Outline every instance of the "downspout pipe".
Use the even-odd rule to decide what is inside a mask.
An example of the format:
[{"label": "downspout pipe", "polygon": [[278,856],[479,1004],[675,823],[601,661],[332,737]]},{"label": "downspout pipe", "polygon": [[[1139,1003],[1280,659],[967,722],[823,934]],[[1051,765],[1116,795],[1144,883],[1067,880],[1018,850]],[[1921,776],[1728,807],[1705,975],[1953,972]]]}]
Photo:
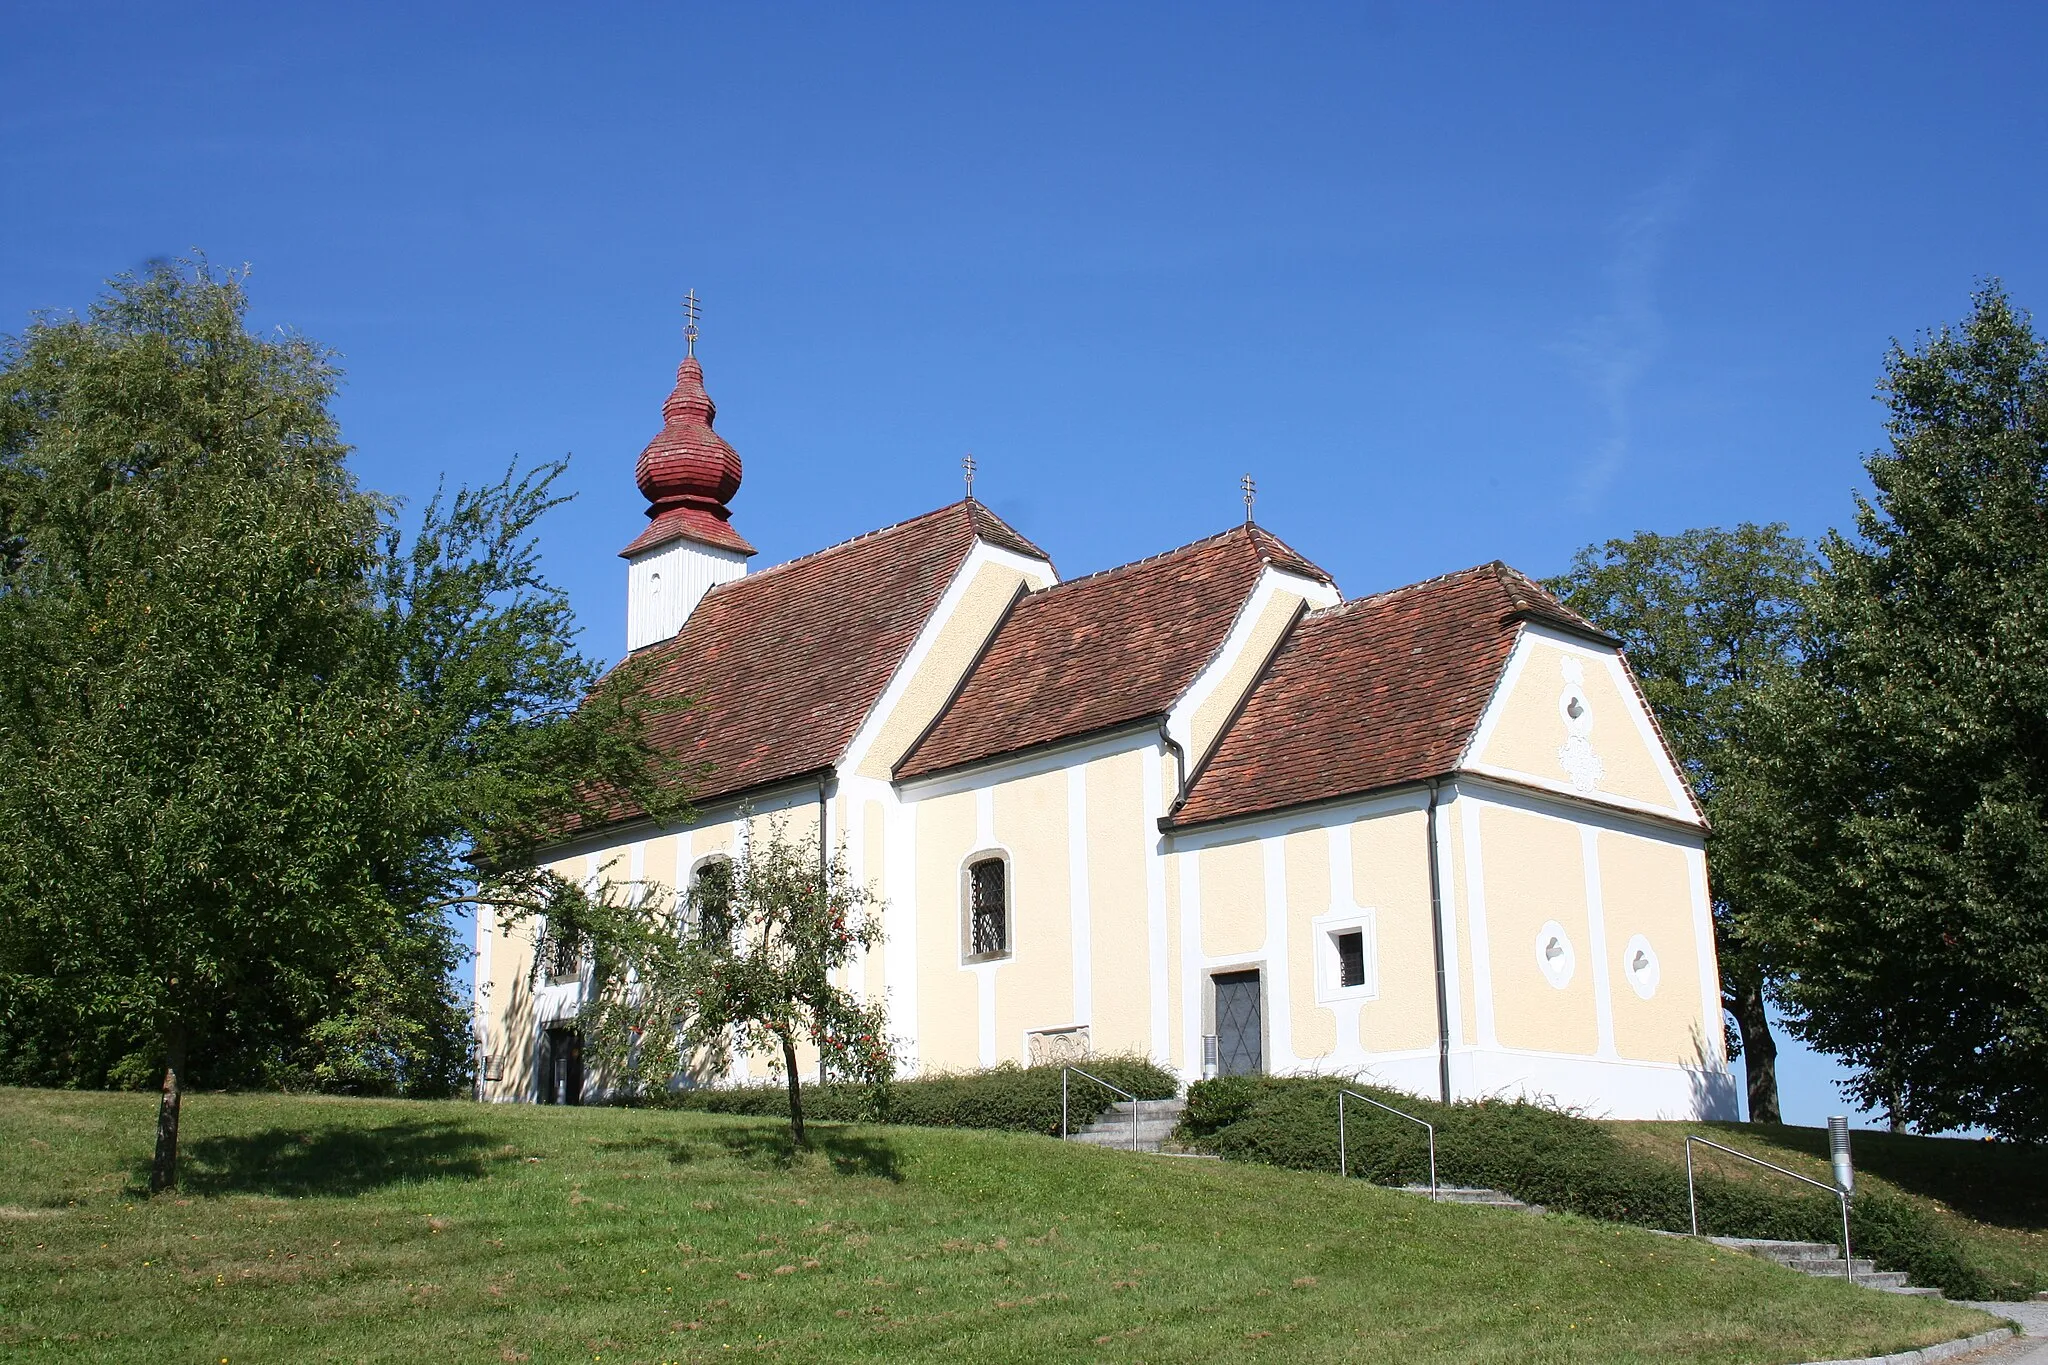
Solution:
[{"label": "downspout pipe", "polygon": [[818,779],[818,813],[817,824],[819,844],[819,870],[821,887],[829,880],[828,814],[827,788],[832,774],[830,768],[820,772]]},{"label": "downspout pipe", "polygon": [[1164,747],[1172,751],[1176,766],[1175,800],[1169,804],[1170,808],[1178,806],[1180,799],[1186,795],[1187,771],[1186,755],[1181,745],[1171,736],[1168,715],[1162,713],[1158,720],[1158,732]]},{"label": "downspout pipe", "polygon": [[1441,886],[1438,853],[1439,842],[1438,833],[1439,779],[1429,780],[1429,799],[1427,811],[1427,848],[1438,1033],[1438,1065],[1441,1102],[1448,1105],[1452,1100],[1450,1065],[1450,1024]]}]

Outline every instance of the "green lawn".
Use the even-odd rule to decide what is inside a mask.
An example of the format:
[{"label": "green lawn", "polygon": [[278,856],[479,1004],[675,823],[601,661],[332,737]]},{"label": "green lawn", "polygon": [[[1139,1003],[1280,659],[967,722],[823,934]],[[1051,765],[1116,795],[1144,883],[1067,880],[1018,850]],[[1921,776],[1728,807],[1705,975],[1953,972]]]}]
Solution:
[{"label": "green lawn", "polygon": [[138,1198],[154,1107],[149,1097],[0,1089],[0,1359],[123,1361],[707,1361],[749,1353],[793,1360],[1163,1361],[1262,1360],[1787,1362],[1872,1355],[1982,1330],[1991,1320],[1970,1311],[1812,1280],[1692,1242],[1576,1219],[1440,1206],[1327,1175],[1085,1150],[1022,1134],[822,1126],[814,1153],[793,1154],[780,1123],[690,1114],[237,1096],[196,1096],[186,1103],[186,1190],[175,1200]]}]

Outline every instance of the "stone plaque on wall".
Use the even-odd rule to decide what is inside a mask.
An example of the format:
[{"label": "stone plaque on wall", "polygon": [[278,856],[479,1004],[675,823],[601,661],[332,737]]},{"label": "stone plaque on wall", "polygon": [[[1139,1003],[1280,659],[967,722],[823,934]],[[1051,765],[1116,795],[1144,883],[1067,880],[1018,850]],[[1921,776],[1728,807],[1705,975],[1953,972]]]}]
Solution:
[{"label": "stone plaque on wall", "polygon": [[1033,1066],[1075,1064],[1085,1060],[1090,1054],[1090,1037],[1087,1025],[1069,1028],[1031,1032],[1028,1036],[1028,1064]]}]

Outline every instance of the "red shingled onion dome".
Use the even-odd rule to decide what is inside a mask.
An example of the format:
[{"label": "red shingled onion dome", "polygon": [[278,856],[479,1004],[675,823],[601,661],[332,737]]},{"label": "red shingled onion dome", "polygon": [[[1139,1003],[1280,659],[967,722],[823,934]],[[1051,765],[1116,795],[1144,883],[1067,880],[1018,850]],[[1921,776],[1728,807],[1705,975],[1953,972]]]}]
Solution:
[{"label": "red shingled onion dome", "polygon": [[717,410],[705,390],[700,363],[692,356],[680,364],[674,389],[664,404],[665,427],[640,453],[636,466],[636,483],[651,505],[650,516],[673,507],[691,506],[722,509],[741,485],[742,465],[735,451],[711,429]]}]

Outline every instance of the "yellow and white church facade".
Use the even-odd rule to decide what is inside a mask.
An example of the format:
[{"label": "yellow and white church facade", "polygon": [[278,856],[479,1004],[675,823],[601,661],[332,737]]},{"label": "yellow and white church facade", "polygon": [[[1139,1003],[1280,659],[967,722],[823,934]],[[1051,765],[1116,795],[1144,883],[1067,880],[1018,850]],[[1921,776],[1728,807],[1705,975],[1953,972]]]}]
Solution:
[{"label": "yellow and white church facade", "polygon": [[[765,570],[729,520],[741,470],[690,357],[636,471],[650,520],[627,550],[629,648],[650,657],[650,689],[695,701],[658,722],[663,746],[706,772],[690,826],[663,828],[629,814],[553,849],[549,865],[570,881],[647,883],[682,894],[771,819],[845,849],[849,866],[884,902],[885,943],[859,963],[849,984],[886,1005],[906,1073],[1136,1052],[1191,1080],[1219,1072],[1346,1073],[1432,1097],[1532,1096],[1613,1117],[1734,1118],[1703,846],[1705,824],[1616,642],[1499,562],[1348,601],[1315,563],[1253,523],[1105,572],[1063,581],[1046,553],[972,498]],[[582,1091],[576,1023],[588,968],[534,971],[532,927],[503,928],[486,911],[478,926],[476,1023],[484,1099],[574,1102]],[[767,1077],[766,1058],[730,1080]]]}]

